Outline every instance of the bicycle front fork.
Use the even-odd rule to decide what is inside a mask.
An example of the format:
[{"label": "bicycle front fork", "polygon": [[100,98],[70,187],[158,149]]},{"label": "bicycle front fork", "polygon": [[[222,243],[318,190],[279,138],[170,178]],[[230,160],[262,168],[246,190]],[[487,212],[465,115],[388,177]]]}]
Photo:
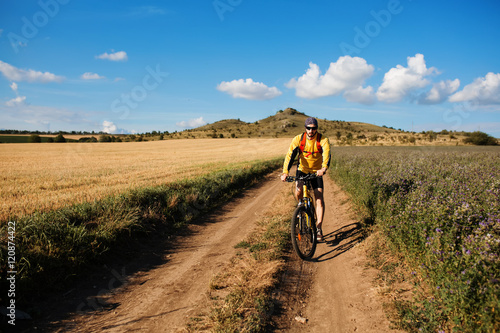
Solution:
[{"label": "bicycle front fork", "polygon": [[307,234],[308,229],[312,228],[311,227],[311,219],[308,213],[307,212],[304,214],[300,214],[299,219],[299,226],[300,234],[303,235]]}]

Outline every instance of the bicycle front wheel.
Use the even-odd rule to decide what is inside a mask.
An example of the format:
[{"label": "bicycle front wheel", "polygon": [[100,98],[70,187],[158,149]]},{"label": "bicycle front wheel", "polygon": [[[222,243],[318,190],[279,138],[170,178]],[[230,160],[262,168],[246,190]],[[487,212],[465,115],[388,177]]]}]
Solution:
[{"label": "bicycle front wheel", "polygon": [[314,254],[317,244],[316,227],[314,219],[304,207],[297,207],[292,218],[291,229],[291,237],[292,245],[295,251],[301,259],[310,259]]}]

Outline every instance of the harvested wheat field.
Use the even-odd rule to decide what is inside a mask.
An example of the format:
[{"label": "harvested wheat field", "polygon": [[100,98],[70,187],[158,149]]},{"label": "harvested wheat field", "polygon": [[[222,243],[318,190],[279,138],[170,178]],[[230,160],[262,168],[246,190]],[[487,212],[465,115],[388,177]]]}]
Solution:
[{"label": "harvested wheat field", "polygon": [[159,185],[229,167],[244,167],[245,162],[284,156],[290,142],[289,137],[279,139],[219,139],[175,140],[146,142],[112,143],[6,144],[0,146],[0,182],[1,192],[0,220],[4,221],[13,216],[22,216],[39,210],[46,211],[76,203],[95,200],[133,188]]}]

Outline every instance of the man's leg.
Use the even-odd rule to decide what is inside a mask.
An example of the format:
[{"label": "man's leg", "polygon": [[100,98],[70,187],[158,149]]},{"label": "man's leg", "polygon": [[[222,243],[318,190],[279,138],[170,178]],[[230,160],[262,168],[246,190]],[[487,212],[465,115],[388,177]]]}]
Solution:
[{"label": "man's leg", "polygon": [[296,193],[295,191],[297,201],[300,201],[303,197],[303,181],[297,181],[296,184]]},{"label": "man's leg", "polygon": [[317,224],[317,229],[320,230],[322,229],[322,226],[325,208],[323,196],[323,188],[318,188],[314,190],[314,193],[316,201],[316,211],[317,221],[316,226]]}]

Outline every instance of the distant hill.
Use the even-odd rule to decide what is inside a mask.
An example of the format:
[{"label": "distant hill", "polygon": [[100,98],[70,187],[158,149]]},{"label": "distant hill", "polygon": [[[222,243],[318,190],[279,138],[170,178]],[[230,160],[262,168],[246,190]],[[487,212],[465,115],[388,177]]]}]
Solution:
[{"label": "distant hill", "polygon": [[[191,136],[196,137],[204,136],[209,137],[290,137],[298,134],[304,131],[304,122],[309,116],[292,108],[288,108],[284,110],[279,110],[276,114],[255,122],[251,123],[244,122],[238,119],[233,119],[223,120],[196,128],[184,131],[182,132],[188,132]],[[348,122],[322,119],[318,119],[320,132],[328,136],[347,136],[348,133],[357,134],[361,133],[366,136],[375,134],[386,133],[397,133],[401,131],[393,129],[360,122]]]},{"label": "distant hill", "polygon": [[[462,145],[469,144],[468,139],[472,133],[460,132],[452,132],[445,130],[440,132],[426,131],[420,133],[404,131],[390,127],[373,125],[368,123],[321,119],[317,118],[320,132],[330,138],[330,142],[336,145],[349,145],[366,146],[382,145],[386,146],[409,145]],[[219,121],[196,128],[168,134],[164,139],[189,138],[285,138],[290,138],[303,132],[305,120],[310,116],[291,108],[278,111],[273,115],[255,122],[249,123],[236,119],[228,119]]]},{"label": "distant hill", "polygon": [[[336,120],[318,119],[320,132],[329,138],[332,144],[341,146],[345,145],[364,146],[382,146],[416,145],[420,146],[435,145],[493,145],[498,144],[500,140],[493,138],[482,132],[469,133],[443,130],[439,132],[425,131],[419,133],[400,130],[389,127],[360,122],[351,122]],[[250,123],[235,119],[227,119],[219,121],[196,128],[172,132],[160,132],[154,131],[149,133],[110,136],[99,132],[99,142],[145,141],[178,139],[221,138],[290,138],[304,132],[304,122],[309,116],[292,108],[278,111],[269,117]],[[28,142],[29,131],[13,131],[5,130],[0,132],[0,142]],[[80,133],[71,138],[81,141],[93,138],[81,136],[88,133]],[[26,138],[7,138],[15,134],[20,134]],[[55,136],[51,134],[42,136]]]}]

